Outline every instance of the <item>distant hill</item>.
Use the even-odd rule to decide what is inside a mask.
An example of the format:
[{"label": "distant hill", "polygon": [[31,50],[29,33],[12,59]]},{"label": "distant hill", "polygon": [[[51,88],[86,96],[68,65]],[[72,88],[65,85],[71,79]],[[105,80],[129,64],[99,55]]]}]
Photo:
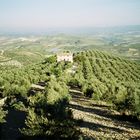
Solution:
[{"label": "distant hill", "polygon": [[26,64],[30,64],[41,60],[47,56],[53,54],[55,54],[61,51],[69,50],[72,52],[77,52],[86,50],[95,49],[112,53],[114,55],[123,57],[136,61],[140,61],[140,26],[139,25],[135,26],[114,27],[102,28],[81,28],[70,30],[65,29],[58,31],[55,32],[55,34],[47,33],[47,32],[40,35],[38,34],[21,34],[23,33],[8,35],[8,33],[0,36],[0,61],[10,60],[19,61],[22,65]]}]

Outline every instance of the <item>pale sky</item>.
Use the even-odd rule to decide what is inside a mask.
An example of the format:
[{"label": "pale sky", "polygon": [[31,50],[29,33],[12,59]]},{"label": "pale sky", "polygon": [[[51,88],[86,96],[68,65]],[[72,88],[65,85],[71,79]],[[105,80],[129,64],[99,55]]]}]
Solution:
[{"label": "pale sky", "polygon": [[35,29],[40,30],[49,28],[78,27],[83,27],[110,26],[133,25],[140,25],[140,0],[0,0],[0,29],[14,29],[30,30]]}]

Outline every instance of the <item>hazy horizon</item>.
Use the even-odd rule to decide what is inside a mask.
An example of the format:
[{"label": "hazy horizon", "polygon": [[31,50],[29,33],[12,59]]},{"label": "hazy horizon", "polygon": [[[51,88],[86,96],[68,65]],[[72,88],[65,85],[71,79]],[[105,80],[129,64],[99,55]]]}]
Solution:
[{"label": "hazy horizon", "polygon": [[110,0],[61,0],[61,2],[57,0],[38,0],[40,1],[34,0],[11,0],[13,1],[5,0],[0,0],[0,31],[3,32],[8,32],[6,31],[15,32],[30,32],[34,31],[38,32],[39,31],[53,30],[60,29],[58,30],[65,29],[76,29],[81,28],[104,27],[123,26],[134,25],[140,25],[140,20],[139,16],[140,10],[140,1],[138,0],[116,0],[118,1]]}]

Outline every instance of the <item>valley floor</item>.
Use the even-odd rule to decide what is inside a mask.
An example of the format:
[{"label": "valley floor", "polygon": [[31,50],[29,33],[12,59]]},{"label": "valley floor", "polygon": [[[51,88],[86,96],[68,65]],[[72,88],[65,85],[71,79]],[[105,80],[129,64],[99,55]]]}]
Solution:
[{"label": "valley floor", "polygon": [[116,111],[110,108],[112,107],[108,105],[95,103],[94,101],[89,99],[89,98],[83,96],[81,92],[77,90],[71,90],[72,99],[70,102],[70,108],[72,109],[73,113],[74,119],[79,120],[77,128],[79,128],[87,139],[105,139],[109,140],[110,139],[125,140],[130,139],[135,140],[139,140],[140,138],[140,122],[136,121],[130,122],[131,121],[127,118],[123,116],[122,116]]}]

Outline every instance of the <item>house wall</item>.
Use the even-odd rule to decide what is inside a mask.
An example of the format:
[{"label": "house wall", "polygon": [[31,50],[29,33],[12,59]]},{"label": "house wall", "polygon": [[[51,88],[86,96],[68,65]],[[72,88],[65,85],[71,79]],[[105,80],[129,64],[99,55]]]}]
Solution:
[{"label": "house wall", "polygon": [[71,55],[60,55],[62,56],[58,55],[57,56],[57,62],[64,61],[65,61],[73,62],[73,56]]}]

